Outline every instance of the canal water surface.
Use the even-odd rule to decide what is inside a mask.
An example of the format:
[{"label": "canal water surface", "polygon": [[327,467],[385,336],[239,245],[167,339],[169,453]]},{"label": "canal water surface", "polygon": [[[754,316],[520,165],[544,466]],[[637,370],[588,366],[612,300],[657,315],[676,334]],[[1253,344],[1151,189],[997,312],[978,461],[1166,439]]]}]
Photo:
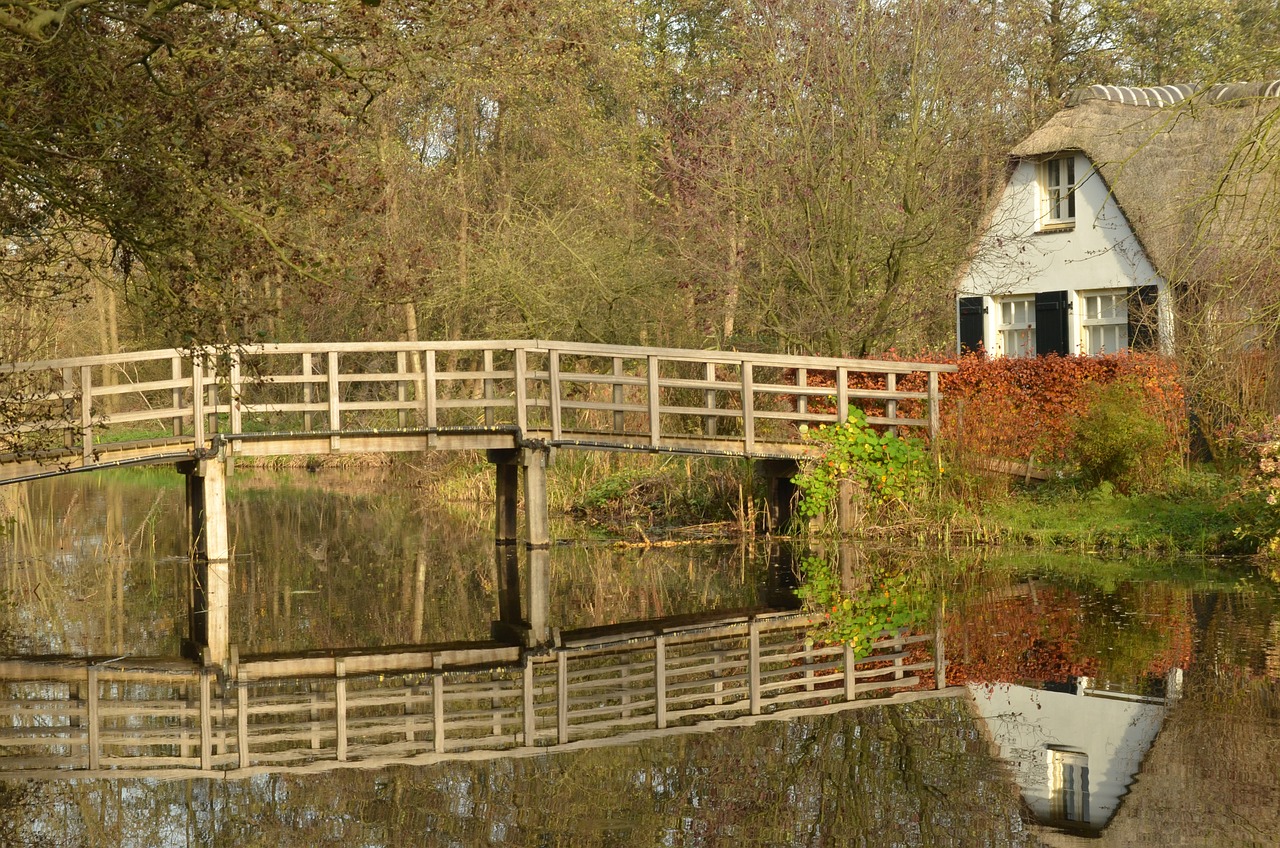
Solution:
[{"label": "canal water surface", "polygon": [[[238,657],[344,655],[530,638],[510,625],[542,616],[554,642],[576,634],[615,633],[614,652],[642,643],[647,631],[678,626],[690,634],[745,621],[774,621],[800,605],[793,588],[803,567],[824,564],[858,592],[879,591],[893,572],[921,575],[933,610],[919,630],[944,633],[946,690],[938,698],[931,665],[895,704],[857,697],[852,708],[800,659],[791,678],[808,681],[808,706],[758,721],[697,722],[551,753],[472,752],[439,762],[334,768],[308,760],[233,777],[76,777],[73,745],[58,745],[82,718],[50,702],[55,688],[76,704],[76,688],[0,679],[0,845],[839,846],[1280,845],[1280,602],[1275,585],[1224,563],[1115,560],[1096,555],[796,549],[768,541],[642,547],[600,542],[572,524],[554,528],[558,543],[536,578],[526,555],[495,556],[490,513],[479,505],[439,501],[384,477],[237,473],[230,491],[233,549],[231,630]],[[88,474],[0,491],[0,660],[82,669],[88,656],[106,668],[183,655],[190,587],[181,477],[165,470]],[[530,580],[547,583],[545,609],[530,615]],[[123,743],[104,766],[128,765]],[[812,630],[796,638],[822,646],[825,632]],[[718,687],[707,708],[732,698]]]}]

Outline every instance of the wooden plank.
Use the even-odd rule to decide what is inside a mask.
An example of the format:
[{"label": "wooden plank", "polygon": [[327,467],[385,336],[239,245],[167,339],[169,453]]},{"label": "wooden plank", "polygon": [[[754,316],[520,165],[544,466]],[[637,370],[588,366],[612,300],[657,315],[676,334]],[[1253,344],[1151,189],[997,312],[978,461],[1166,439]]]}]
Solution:
[{"label": "wooden plank", "polygon": [[514,351],[514,368],[516,419],[517,428],[522,434],[528,431],[528,414],[527,373],[528,369],[526,349],[518,346]]},{"label": "wooden plank", "polygon": [[549,353],[549,376],[550,424],[553,441],[561,439],[562,425],[561,392],[560,377],[560,355],[558,351],[552,349]]},{"label": "wooden plank", "polygon": [[444,687],[444,677],[442,673],[432,674],[433,735],[433,750],[437,753],[443,753],[445,749],[445,710]]},{"label": "wooden plank", "polygon": [[615,408],[613,415],[613,432],[620,434],[625,432],[625,413],[622,409],[625,403],[624,360],[620,357],[612,357],[612,402]]},{"label": "wooden plank", "polygon": [[748,630],[749,638],[749,657],[748,661],[750,713],[754,715],[760,714],[761,704],[761,672],[760,633],[758,621],[752,620],[749,624]]},{"label": "wooden plank", "polygon": [[662,636],[658,636],[655,641],[654,675],[656,724],[659,729],[665,728],[667,724],[667,691],[666,668],[666,639]]},{"label": "wooden plank", "polygon": [[743,362],[741,367],[742,391],[742,410],[745,453],[751,454],[755,446],[755,431],[754,398],[755,390],[753,376],[753,362]]},{"label": "wooden plank", "polygon": [[841,366],[836,369],[836,407],[837,421],[842,425],[848,418],[849,393],[848,382],[849,368]]},{"label": "wooden plank", "polygon": [[567,669],[567,653],[559,651],[556,656],[557,669],[556,678],[557,722],[557,736],[559,744],[566,744],[569,740],[569,731]]},{"label": "wooden plank", "polygon": [[484,409],[484,420],[485,426],[492,427],[495,421],[495,411],[493,407],[493,402],[495,398],[494,367],[494,350],[486,348],[483,352],[483,367],[484,371],[483,384],[483,397],[486,402]]},{"label": "wooden plank", "polygon": [[661,445],[660,393],[659,378],[660,363],[657,356],[649,356],[646,358],[647,364],[647,399],[650,443],[654,448]]},{"label": "wooden plank", "polygon": [[183,420],[182,410],[183,366],[181,357],[174,355],[171,359],[171,375],[174,386],[171,391],[171,404],[174,414],[171,430],[173,436],[181,436]]},{"label": "wooden plank", "polygon": [[251,765],[248,726],[248,689],[246,685],[240,684],[236,688],[237,707],[236,711],[237,723],[237,743],[239,766],[244,769]]},{"label": "wooden plank", "polygon": [[940,425],[940,402],[939,379],[937,371],[929,371],[928,376],[928,413],[930,438],[936,452],[938,448],[938,437]]},{"label": "wooden plank", "polygon": [[91,458],[93,453],[92,406],[93,395],[91,366],[83,365],[80,369],[80,390],[81,394],[80,415],[81,448],[83,458],[87,463]]},{"label": "wooden plank", "polygon": [[88,767],[92,770],[98,770],[101,750],[101,718],[99,714],[99,690],[98,669],[91,666],[86,670],[86,681],[88,737],[87,742]]},{"label": "wooden plank", "polygon": [[347,692],[345,674],[345,661],[339,657],[335,662],[335,712],[336,734],[336,758],[340,763],[347,759],[348,738],[347,733]]},{"label": "wooden plank", "polygon": [[399,408],[397,419],[399,426],[403,429],[409,425],[406,408],[407,404],[407,385],[405,381],[407,366],[407,353],[403,351],[396,351],[397,369],[397,401]]},{"label": "wooden plank", "polygon": [[207,770],[212,767],[212,724],[213,720],[211,690],[212,682],[212,675],[208,672],[202,672],[200,677],[199,692],[199,752],[200,768]]},{"label": "wooden plank", "polygon": [[[885,405],[886,418],[893,420],[897,420],[897,408],[898,402],[896,398],[887,399]],[[886,391],[890,393],[896,393],[897,383],[897,375],[892,373],[885,374],[886,380]],[[890,425],[888,432],[893,434],[897,434],[897,425]]]},{"label": "wooden plank", "polygon": [[846,701],[854,701],[856,697],[855,654],[850,642],[842,643],[843,665],[842,673],[844,685],[844,696]]},{"label": "wooden plank", "polygon": [[337,350],[328,350],[327,355],[327,372],[326,376],[327,396],[328,428],[331,434],[329,441],[329,447],[332,452],[337,452],[341,446],[341,437],[337,434],[341,429],[338,370],[339,366],[339,354]]},{"label": "wooden plank", "polygon": [[[704,417],[704,433],[708,436],[714,438],[717,434],[718,418],[713,414],[709,414]],[[712,387],[704,389],[704,407],[708,410],[715,410],[717,405],[716,388]],[[716,384],[716,363],[708,362],[704,365],[706,382]]]},{"label": "wooden plank", "polygon": [[312,353],[302,353],[301,362],[301,369],[304,380],[302,384],[303,388],[302,395],[304,407],[303,424],[304,430],[310,432],[313,428],[313,414],[310,410],[313,403],[313,395],[312,391],[313,381],[313,370]]}]

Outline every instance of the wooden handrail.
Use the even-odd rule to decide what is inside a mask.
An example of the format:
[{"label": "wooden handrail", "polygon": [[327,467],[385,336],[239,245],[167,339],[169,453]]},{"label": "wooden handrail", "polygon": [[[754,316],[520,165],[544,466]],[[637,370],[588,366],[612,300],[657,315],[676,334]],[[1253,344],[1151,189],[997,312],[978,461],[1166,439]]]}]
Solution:
[{"label": "wooden handrail", "polygon": [[[420,450],[426,447],[501,447],[494,431],[514,427],[516,437],[573,447],[763,456],[795,455],[805,451],[798,425],[845,422],[850,402],[867,404],[868,422],[896,429],[918,427],[936,437],[939,427],[939,374],[956,370],[955,365],[531,340],[481,340],[441,342],[365,342],[262,344],[225,349],[168,349],[0,365],[0,375],[28,374],[25,398],[36,417],[31,422],[11,422],[7,432],[11,448],[0,462],[0,482],[18,476],[5,472],[24,460],[18,435],[24,431],[64,432],[62,439],[42,439],[42,450],[55,441],[70,449],[60,467],[88,467],[120,460],[122,451],[102,436],[111,424],[150,425],[159,434],[189,440],[193,452],[206,447],[215,435],[234,441],[252,435],[256,455]],[[815,373],[829,373],[828,385],[809,385]],[[128,455],[144,461],[145,449]]]}]

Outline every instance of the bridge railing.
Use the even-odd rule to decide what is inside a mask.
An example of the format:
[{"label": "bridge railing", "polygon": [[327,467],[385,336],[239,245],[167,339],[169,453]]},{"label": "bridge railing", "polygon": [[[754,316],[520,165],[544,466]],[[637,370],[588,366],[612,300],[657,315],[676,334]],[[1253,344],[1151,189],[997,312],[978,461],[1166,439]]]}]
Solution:
[{"label": "bridge railing", "polygon": [[0,454],[78,455],[87,465],[108,445],[122,441],[179,439],[203,445],[212,434],[239,437],[273,433],[312,436],[311,442],[280,443],[282,452],[317,451],[316,440],[329,439],[328,450],[343,450],[343,435],[414,431],[431,433],[504,428],[555,443],[767,455],[766,447],[799,443],[799,425],[843,422],[852,403],[862,406],[873,425],[917,428],[936,434],[939,424],[939,374],[955,368],[942,364],[601,345],[550,341],[497,340],[458,342],[408,342],[259,345],[228,349],[166,350],[0,365]]},{"label": "bridge railing", "polygon": [[242,776],[256,770],[335,767],[344,763],[425,762],[481,752],[527,753],[553,751],[561,747],[626,743],[712,720],[735,720],[802,709],[854,706],[914,690],[945,688],[945,665],[939,634],[881,633],[865,657],[842,645],[813,644],[807,614],[767,613],[724,624],[671,628],[643,638],[577,642],[503,661],[453,666],[431,659],[407,668],[396,654],[331,658],[327,672],[271,674],[269,662],[256,663],[259,672],[219,677],[209,669],[154,668],[139,671],[88,662],[49,664],[0,660],[0,776],[129,777],[159,774],[172,777],[215,774]]}]

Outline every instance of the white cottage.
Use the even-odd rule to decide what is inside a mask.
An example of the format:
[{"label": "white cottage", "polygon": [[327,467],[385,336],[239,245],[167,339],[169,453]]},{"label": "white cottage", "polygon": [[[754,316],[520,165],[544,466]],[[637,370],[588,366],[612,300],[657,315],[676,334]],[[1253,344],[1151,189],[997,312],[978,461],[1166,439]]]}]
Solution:
[{"label": "white cottage", "polygon": [[[1006,356],[1028,356],[1048,353],[1093,355],[1135,349],[1172,350],[1175,322],[1175,292],[1215,262],[1221,265],[1223,234],[1237,235],[1243,222],[1259,221],[1259,209],[1246,203],[1223,204],[1213,190],[1242,161],[1240,141],[1277,107],[1280,83],[1218,85],[1199,93],[1190,85],[1138,88],[1095,86],[1074,92],[1065,108],[1011,151],[1010,175],[957,287],[958,348]],[[1252,178],[1236,182],[1241,198],[1251,193]],[[1232,238],[1233,245],[1242,249],[1246,240]]]}]

